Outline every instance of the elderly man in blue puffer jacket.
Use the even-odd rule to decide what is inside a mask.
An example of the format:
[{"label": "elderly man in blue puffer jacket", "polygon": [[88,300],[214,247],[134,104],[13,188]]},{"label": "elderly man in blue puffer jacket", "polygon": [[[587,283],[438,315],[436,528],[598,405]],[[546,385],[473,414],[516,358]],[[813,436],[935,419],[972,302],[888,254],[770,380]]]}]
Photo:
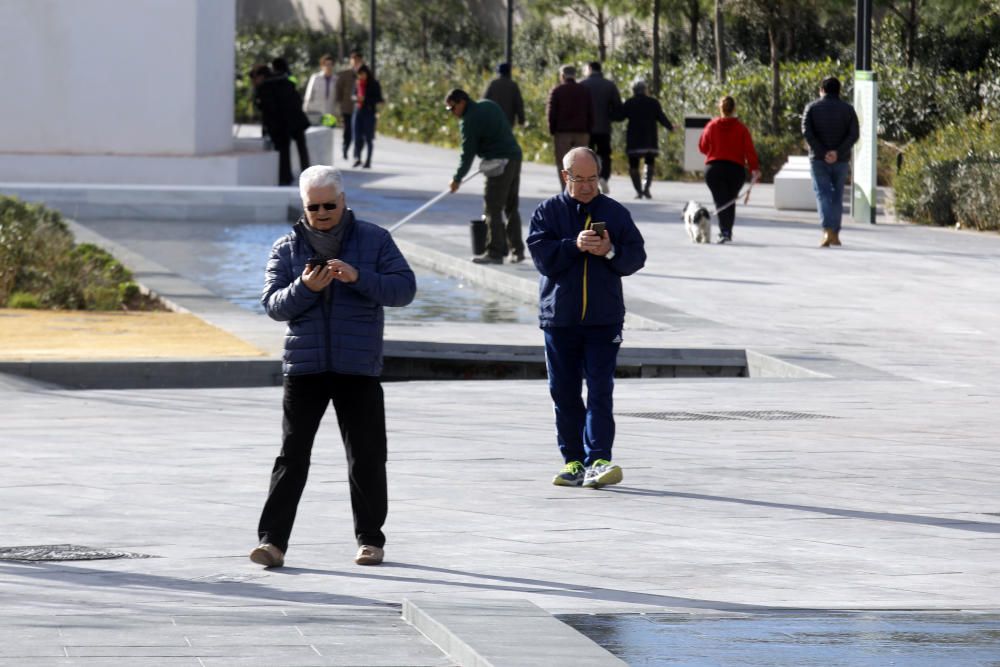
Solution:
[{"label": "elderly man in blue puffer jacket", "polygon": [[258,526],[259,545],[249,554],[252,561],[270,567],[282,566],[298,504],[306,482],[314,437],[329,402],[333,403],[346,452],[355,535],[359,548],[354,562],[371,566],[383,562],[385,537],[381,530],[387,515],[386,442],[383,393],[379,378],[382,368],[384,306],[405,306],[413,300],[416,290],[415,276],[386,229],[355,218],[354,212],[347,208],[340,172],[330,166],[313,166],[301,173],[300,188],[305,214],[288,234],[274,242],[267,265],[262,302],[271,319],[288,322],[283,360],[284,384],[282,449],[274,464],[269,493]]}]

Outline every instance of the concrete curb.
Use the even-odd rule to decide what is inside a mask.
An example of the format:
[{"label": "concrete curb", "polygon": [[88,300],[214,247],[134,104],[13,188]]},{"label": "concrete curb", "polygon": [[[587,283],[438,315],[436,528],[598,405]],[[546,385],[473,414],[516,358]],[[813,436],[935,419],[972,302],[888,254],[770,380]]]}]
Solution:
[{"label": "concrete curb", "polygon": [[404,598],[402,615],[404,619],[426,636],[462,667],[623,667],[625,663],[591,640],[527,600],[495,601],[419,599]]}]

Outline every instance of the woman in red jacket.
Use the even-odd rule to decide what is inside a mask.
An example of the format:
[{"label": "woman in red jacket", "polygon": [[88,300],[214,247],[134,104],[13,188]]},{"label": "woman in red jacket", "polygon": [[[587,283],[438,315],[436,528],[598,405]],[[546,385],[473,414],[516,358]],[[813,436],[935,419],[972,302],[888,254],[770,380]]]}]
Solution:
[{"label": "woman in red jacket", "polygon": [[[731,242],[735,216],[735,201],[745,181],[745,166],[751,170],[753,182],[757,181],[760,175],[758,159],[750,132],[734,114],[735,100],[727,95],[719,101],[721,116],[710,121],[704,129],[699,141],[699,151],[706,155],[705,180],[712,194],[718,213],[720,232],[718,243]],[[726,209],[718,209],[731,203]]]}]

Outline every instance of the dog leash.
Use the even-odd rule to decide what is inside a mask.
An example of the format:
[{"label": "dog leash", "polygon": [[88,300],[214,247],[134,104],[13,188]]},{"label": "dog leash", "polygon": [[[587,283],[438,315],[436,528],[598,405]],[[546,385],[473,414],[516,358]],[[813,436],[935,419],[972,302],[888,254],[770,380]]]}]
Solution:
[{"label": "dog leash", "polygon": [[718,213],[725,210],[734,205],[742,198],[744,199],[743,204],[745,205],[748,203],[751,192],[754,185],[757,181],[757,179],[752,179],[745,193],[741,193],[734,199],[715,210],[712,215],[717,217]]}]

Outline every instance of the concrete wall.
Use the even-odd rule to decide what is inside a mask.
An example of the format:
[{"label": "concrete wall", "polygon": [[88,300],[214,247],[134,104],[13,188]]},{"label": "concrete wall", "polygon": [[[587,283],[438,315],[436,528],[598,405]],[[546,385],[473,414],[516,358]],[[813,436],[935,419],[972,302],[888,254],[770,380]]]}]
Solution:
[{"label": "concrete wall", "polygon": [[230,151],[232,144],[235,0],[0,0],[0,61],[4,62],[2,118],[0,125],[0,153],[161,155],[198,155]]}]

